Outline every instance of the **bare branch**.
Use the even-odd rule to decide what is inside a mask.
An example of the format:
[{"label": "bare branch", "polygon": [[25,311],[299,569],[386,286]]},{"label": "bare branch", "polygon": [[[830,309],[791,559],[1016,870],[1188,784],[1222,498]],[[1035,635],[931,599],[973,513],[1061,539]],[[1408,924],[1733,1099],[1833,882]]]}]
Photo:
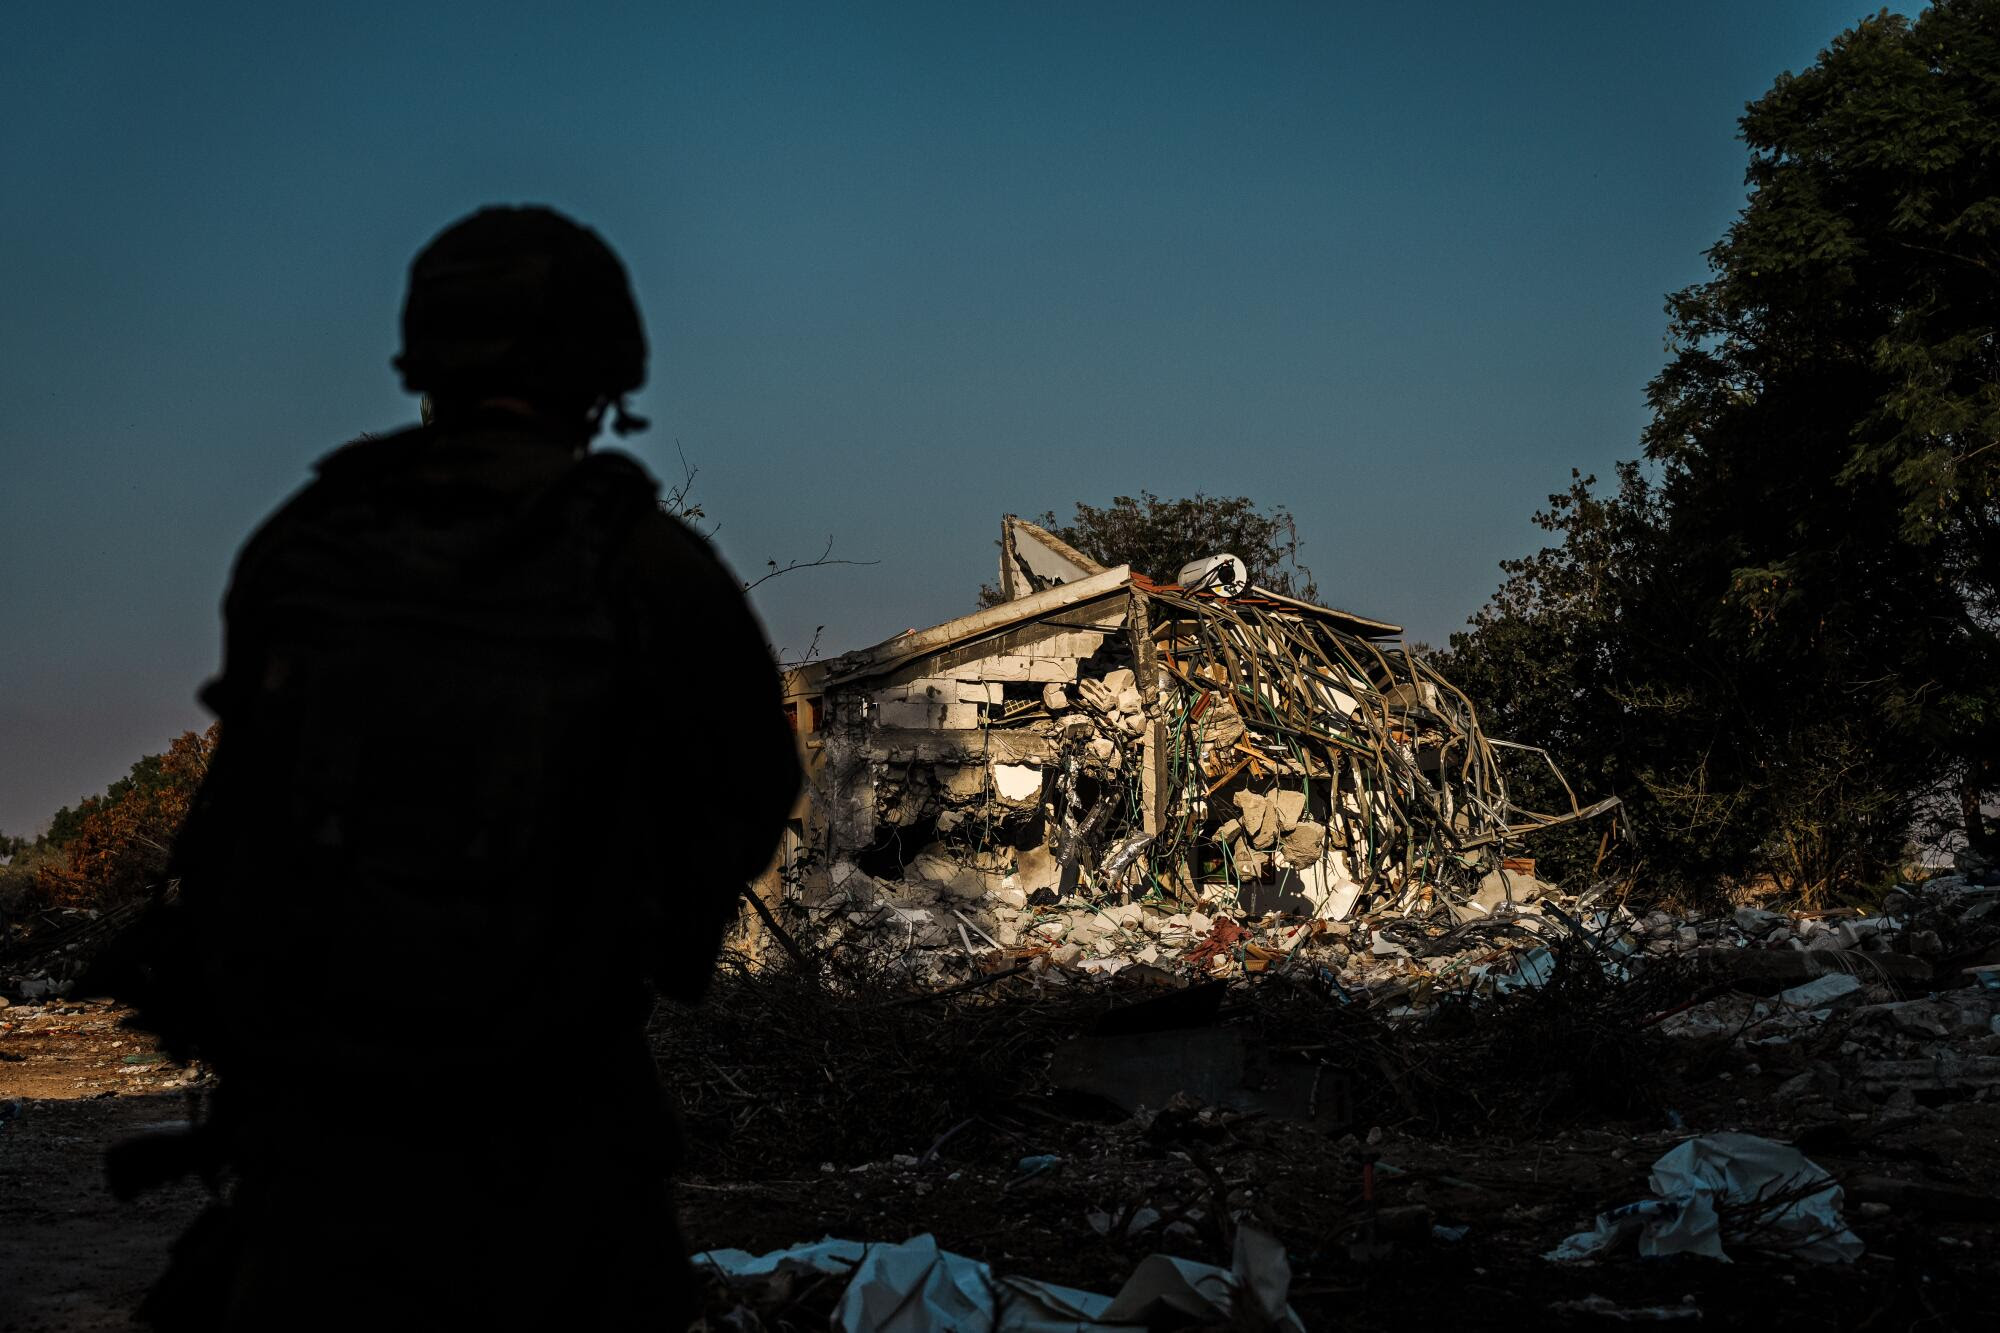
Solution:
[{"label": "bare branch", "polygon": [[744,591],[749,591],[772,578],[802,569],[840,565],[863,566],[878,564],[880,561],[832,558],[830,554],[834,538],[830,535],[821,556],[811,560],[794,560],[781,567],[775,559],[767,561],[768,571],[759,577],[744,584]]}]

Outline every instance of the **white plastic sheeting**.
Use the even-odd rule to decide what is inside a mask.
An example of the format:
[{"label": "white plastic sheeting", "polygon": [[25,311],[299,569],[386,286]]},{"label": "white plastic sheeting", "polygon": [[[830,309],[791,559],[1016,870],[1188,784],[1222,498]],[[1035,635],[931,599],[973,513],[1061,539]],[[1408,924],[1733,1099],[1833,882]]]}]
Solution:
[{"label": "white plastic sheeting", "polygon": [[1863,1242],[1843,1223],[1843,1190],[1826,1171],[1789,1146],[1762,1137],[1740,1133],[1716,1133],[1686,1140],[1656,1160],[1648,1183],[1656,1196],[1600,1214],[1591,1230],[1573,1234],[1543,1257],[1559,1262],[1599,1258],[1637,1234],[1639,1254],[1645,1258],[1689,1252],[1727,1261],[1719,1207],[1749,1208],[1758,1247],[1781,1250],[1818,1262],[1853,1262],[1864,1250]]},{"label": "white plastic sheeting", "polygon": [[1123,1333],[1128,1330],[1202,1326],[1230,1320],[1236,1326],[1304,1333],[1304,1327],[1285,1302],[1291,1273],[1282,1246],[1269,1235],[1242,1225],[1231,1270],[1155,1253],[1143,1260],[1114,1297],[1019,1277],[996,1277],[987,1264],[939,1248],[933,1236],[924,1233],[899,1244],[871,1244],[830,1238],[759,1256],[732,1248],[696,1254],[693,1261],[738,1285],[806,1275],[851,1276],[833,1315],[836,1333],[924,1333],[947,1328],[963,1333]]}]

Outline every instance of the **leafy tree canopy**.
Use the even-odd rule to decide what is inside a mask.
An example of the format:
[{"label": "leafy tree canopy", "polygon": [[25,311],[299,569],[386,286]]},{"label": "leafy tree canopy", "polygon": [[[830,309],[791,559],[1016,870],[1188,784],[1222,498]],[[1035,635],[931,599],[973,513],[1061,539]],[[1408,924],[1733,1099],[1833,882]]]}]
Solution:
[{"label": "leafy tree canopy", "polygon": [[218,727],[212,724],[205,733],[186,732],[172,741],[166,753],[144,756],[103,794],[59,812],[40,845],[61,854],[42,860],[36,868],[37,887],[44,899],[57,905],[101,907],[129,900],[145,892],[164,871],[170,849],[204,775],[218,735]]},{"label": "leafy tree canopy", "polygon": [[1616,493],[1599,495],[1583,477],[1540,518],[1561,544],[1507,568],[1507,584],[1453,646],[1452,668],[1519,732],[1550,737],[1571,768],[1601,778],[1625,795],[1650,866],[1688,882],[1767,873],[1808,894],[1880,878],[1940,780],[1956,781],[1965,832],[1982,838],[1976,798],[1993,785],[2000,738],[2000,341],[2000,0],[1941,0],[1913,22],[1884,12],[1836,38],[1808,71],[1782,77],[1743,116],[1749,203],[1709,256],[1712,277],[1669,298],[1669,362],[1648,390],[1654,418],[1642,441],[1652,474],[1624,466]]}]

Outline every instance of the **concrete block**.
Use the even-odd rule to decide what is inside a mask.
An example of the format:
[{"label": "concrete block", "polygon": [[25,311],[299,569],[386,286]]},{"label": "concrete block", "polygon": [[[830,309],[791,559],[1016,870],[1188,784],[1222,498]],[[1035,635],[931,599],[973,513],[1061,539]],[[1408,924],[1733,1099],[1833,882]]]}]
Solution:
[{"label": "concrete block", "polygon": [[1032,658],[1049,659],[1077,659],[1090,657],[1101,649],[1105,637],[1101,634],[1084,631],[1058,634],[1018,649],[1021,653]]},{"label": "concrete block", "polygon": [[967,869],[963,871],[945,886],[947,893],[954,898],[968,902],[976,902],[984,899],[989,887],[987,876],[976,870]]},{"label": "concrete block", "polygon": [[982,766],[968,765],[939,765],[934,772],[943,791],[952,799],[963,800],[977,799],[985,793],[987,782],[986,770]]},{"label": "concrete block", "polygon": [[963,868],[956,862],[938,853],[926,852],[917,856],[906,868],[906,877],[923,880],[940,886],[949,884],[957,878]]},{"label": "concrete block", "polygon": [[878,697],[876,716],[878,726],[917,729],[930,729],[934,724],[933,719],[936,709],[929,703]]},{"label": "concrete block", "polygon": [[1019,888],[1027,894],[1045,888],[1053,888],[1060,882],[1061,866],[1053,852],[1044,845],[1018,851],[1015,860],[1018,873],[1009,879],[1009,886]]},{"label": "concrete block", "polygon": [[921,678],[915,680],[887,686],[872,695],[878,703],[897,701],[932,702],[958,702],[958,681],[945,678]]},{"label": "concrete block", "polygon": [[916,699],[885,699],[876,705],[876,726],[881,727],[900,727],[914,731],[931,731],[942,724],[944,713],[951,705],[940,705]]},{"label": "concrete block", "polygon": [[980,727],[980,706],[972,703],[954,703],[943,708],[943,716],[938,725],[944,730],[974,730]]},{"label": "concrete block", "polygon": [[1014,654],[1008,654],[978,660],[961,665],[956,670],[962,679],[995,682],[1071,682],[1077,678],[1077,665],[1073,659],[1043,659]]},{"label": "concrete block", "polygon": [[885,699],[878,704],[877,725],[885,728],[962,730],[978,728],[979,722],[979,705],[967,703]]},{"label": "concrete block", "polygon": [[1842,1003],[1859,1004],[1864,983],[1857,977],[1842,973],[1832,973],[1809,982],[1780,992],[1777,999],[1794,1009],[1811,1010],[1833,1007]]},{"label": "concrete block", "polygon": [[1036,799],[1041,792],[1043,779],[1039,769],[1024,765],[994,764],[992,770],[995,788],[1004,799],[1015,802],[1024,802]]},{"label": "concrete block", "polygon": [[1101,919],[1093,912],[1076,911],[1066,915],[1068,927],[1065,938],[1073,941],[1087,942],[1116,929],[1114,925]]}]

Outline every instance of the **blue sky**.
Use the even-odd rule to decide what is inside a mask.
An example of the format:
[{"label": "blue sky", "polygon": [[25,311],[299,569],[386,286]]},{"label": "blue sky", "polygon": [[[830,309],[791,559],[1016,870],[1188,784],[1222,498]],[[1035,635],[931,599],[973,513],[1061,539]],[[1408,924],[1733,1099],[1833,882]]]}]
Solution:
[{"label": "blue sky", "polygon": [[656,426],[629,446],[664,476],[686,455],[724,555],[744,574],[822,549],[878,564],[796,572],[758,590],[774,644],[839,651],[965,611],[992,566],[999,518],[1135,492],[1241,494],[1291,507],[1326,599],[1441,641],[1493,591],[1499,560],[1539,544],[1529,515],[1576,467],[1600,472],[1636,451],[1645,384],[1662,362],[1663,294],[1691,282],[1743,198],[1740,108],[1869,9],[1859,2],[1353,5],[1323,4],[648,5],[16,5],[0,27],[0,267],[0,830],[27,831],[203,718],[193,691],[218,663],[220,595],[240,539],[338,442],[415,416],[389,366],[407,261],[440,227],[484,202],[548,202],[595,226],[627,259],[655,348],[651,384],[635,404]]}]

